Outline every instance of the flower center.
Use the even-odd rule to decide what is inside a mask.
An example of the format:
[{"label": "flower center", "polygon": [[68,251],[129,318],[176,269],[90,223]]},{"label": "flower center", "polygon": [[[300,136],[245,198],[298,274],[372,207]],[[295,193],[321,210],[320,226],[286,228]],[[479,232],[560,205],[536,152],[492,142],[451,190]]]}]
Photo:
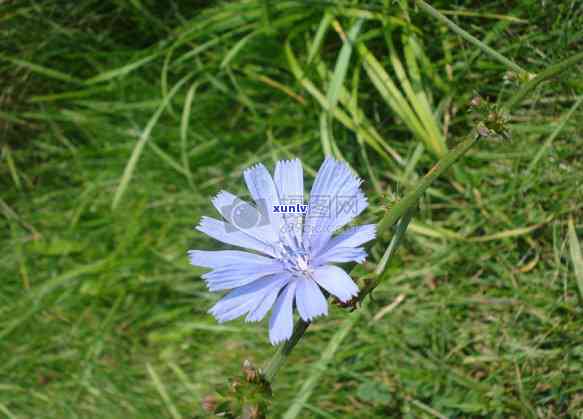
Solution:
[{"label": "flower center", "polygon": [[285,244],[280,244],[280,250],[278,253],[278,257],[284,265],[286,270],[295,274],[302,274],[307,276],[311,275],[312,270],[310,266],[310,255],[303,249],[295,249]]}]

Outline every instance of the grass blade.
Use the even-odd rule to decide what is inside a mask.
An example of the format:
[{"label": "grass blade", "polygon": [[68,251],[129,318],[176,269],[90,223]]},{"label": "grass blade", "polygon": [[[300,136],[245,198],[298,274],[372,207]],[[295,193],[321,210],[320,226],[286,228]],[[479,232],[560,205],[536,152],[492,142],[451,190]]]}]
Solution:
[{"label": "grass blade", "polygon": [[569,110],[561,120],[556,128],[541,147],[529,165],[526,172],[526,176],[529,175],[540,160],[547,152],[550,147],[551,147],[554,140],[557,136],[563,129],[568,121],[579,106],[583,101],[583,95],[578,98],[578,99]]},{"label": "grass blade", "polygon": [[159,55],[157,54],[152,54],[132,63],[127,64],[119,68],[108,70],[86,80],[85,83],[89,85],[111,80],[115,78],[124,76],[141,67],[151,61]]},{"label": "grass blade", "polygon": [[16,65],[27,69],[32,72],[40,74],[49,78],[72,83],[81,84],[82,82],[78,79],[69,75],[53,69],[49,68],[24,60],[18,58],[10,57],[0,53],[0,59],[11,62],[11,63]]},{"label": "grass blade", "polygon": [[194,182],[193,180],[187,153],[187,142],[189,125],[193,99],[199,86],[199,82],[194,82],[187,93],[181,118],[180,133],[181,143],[182,163],[190,184],[194,189]]},{"label": "grass blade", "polygon": [[[328,102],[323,94],[305,75],[292,51],[288,40],[285,47],[285,50],[289,65],[292,72],[300,84],[314,97],[324,110],[328,110]],[[332,113],[337,120],[347,128],[357,133],[360,133],[369,145],[375,149],[385,160],[390,161],[392,160],[375,137],[367,130],[355,123],[344,111],[337,107]]]},{"label": "grass blade", "polygon": [[286,411],[282,416],[283,419],[294,419],[299,416],[305,404],[310,397],[319,381],[340,345],[364,312],[363,307],[352,314],[330,340],[319,361],[312,367],[311,372],[298,393]]},{"label": "grass blade", "polygon": [[310,64],[313,60],[320,49],[326,34],[334,17],[330,12],[326,12],[323,17],[317,30],[313,40],[310,45],[308,54],[307,63]]},{"label": "grass blade", "polygon": [[343,36],[343,45],[339,54],[333,74],[329,84],[327,95],[328,107],[328,118],[323,118],[321,121],[322,124],[327,124],[328,127],[323,127],[322,132],[327,135],[322,140],[325,154],[333,154],[340,159],[340,153],[336,145],[334,140],[332,120],[334,111],[337,105],[341,90],[344,86],[344,81],[346,77],[351,56],[352,56],[353,46],[362,26],[363,20],[359,19],[353,26],[349,32],[348,36]]},{"label": "grass blade", "polygon": [[369,78],[388,105],[405,123],[417,138],[422,139],[426,137],[424,128],[423,128],[413,110],[394,82],[377,59],[372,54],[364,44],[359,44],[357,48],[363,60],[363,65]]},{"label": "grass blade", "polygon": [[348,36],[343,38],[343,45],[339,54],[331,81],[330,82],[327,94],[327,98],[329,106],[328,111],[333,112],[336,107],[340,93],[340,90],[344,83],[353,49],[354,44],[362,26],[363,20],[359,19],[352,27],[349,31]]},{"label": "grass blade", "polygon": [[112,209],[116,209],[132,177],[139,159],[144,147],[150,138],[150,135],[152,130],[170,101],[182,86],[187,81],[191,78],[193,74],[189,74],[180,80],[173,88],[165,98],[149,121],[140,138],[135,146],[131,156],[127,163],[123,174],[119,184],[116,190],[112,204]]},{"label": "grass blade", "polygon": [[583,302],[583,256],[579,240],[578,240],[575,228],[575,226],[572,216],[568,223],[568,237],[570,253],[575,274],[575,278],[578,286],[580,301]]},{"label": "grass blade", "polygon": [[150,363],[147,363],[146,366],[148,372],[154,384],[165,404],[170,414],[173,419],[182,419],[182,417],[174,404],[171,399],[163,383],[158,375]]},{"label": "grass blade", "polygon": [[245,46],[248,42],[254,38],[258,33],[256,32],[252,32],[239,40],[225,55],[220,65],[220,68],[226,68],[229,64],[238,54]]}]

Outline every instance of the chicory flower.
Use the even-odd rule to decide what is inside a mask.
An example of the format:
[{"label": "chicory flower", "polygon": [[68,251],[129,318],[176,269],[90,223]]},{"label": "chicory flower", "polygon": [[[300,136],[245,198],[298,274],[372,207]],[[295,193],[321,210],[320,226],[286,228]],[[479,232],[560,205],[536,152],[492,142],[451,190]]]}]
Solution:
[{"label": "chicory flower", "polygon": [[353,174],[345,163],[327,157],[319,170],[311,190],[309,202],[305,205],[303,171],[300,160],[278,161],[273,178],[263,164],[259,164],[244,171],[244,180],[256,205],[252,205],[223,190],[211,201],[225,221],[203,216],[196,229],[221,242],[250,250],[189,251],[190,260],[193,265],[212,269],[202,276],[210,291],[230,291],[208,311],[221,323],[246,315],[246,321],[261,321],[271,308],[269,326],[269,339],[274,345],[290,338],[293,331],[293,312],[294,304],[302,320],[310,321],[319,316],[327,315],[328,307],[325,291],[344,303],[358,295],[358,287],[344,270],[333,264],[349,262],[363,263],[367,255],[362,245],[375,237],[375,224],[354,227],[334,236],[333,233],[344,227],[367,207],[367,200],[360,188],[361,180]]}]

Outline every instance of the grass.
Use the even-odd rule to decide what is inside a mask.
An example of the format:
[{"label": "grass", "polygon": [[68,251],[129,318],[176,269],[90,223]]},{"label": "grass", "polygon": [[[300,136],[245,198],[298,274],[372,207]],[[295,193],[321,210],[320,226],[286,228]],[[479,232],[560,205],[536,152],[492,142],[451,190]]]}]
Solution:
[{"label": "grass", "polygon": [[[439,129],[450,149],[475,125],[467,104],[476,93],[500,105],[519,89],[504,64],[492,59],[421,10],[410,8],[407,18],[398,4],[369,1],[304,3],[300,1],[187,2],[121,1],[38,2],[26,1],[0,3],[0,80],[1,192],[0,317],[0,415],[10,418],[179,418],[202,417],[201,398],[240,373],[245,358],[261,366],[274,351],[267,341],[266,325],[237,321],[219,325],[205,312],[220,296],[206,292],[200,271],[187,264],[186,249],[219,246],[191,230],[203,214],[214,214],[209,198],[222,189],[243,192],[241,170],[260,160],[271,166],[277,159],[300,156],[313,177],[326,149],[345,158],[364,179],[371,206],[360,221],[376,222],[395,198],[413,185],[437,159],[420,133]],[[582,133],[582,64],[574,64],[568,71],[542,84],[511,115],[512,140],[483,141],[428,191],[384,282],[356,319],[338,307],[313,325],[277,376],[271,417],[538,417],[583,417],[583,356],[580,248],[583,236]],[[468,32],[533,74],[581,52],[583,10],[576,1],[564,1],[549,9],[527,0],[512,5],[494,0],[475,6],[473,2],[431,3]],[[396,113],[392,100],[371,73],[364,49],[344,47],[340,29],[358,36],[411,106]],[[371,271],[384,250],[379,242],[365,268]],[[419,110],[436,119],[419,118]]]}]

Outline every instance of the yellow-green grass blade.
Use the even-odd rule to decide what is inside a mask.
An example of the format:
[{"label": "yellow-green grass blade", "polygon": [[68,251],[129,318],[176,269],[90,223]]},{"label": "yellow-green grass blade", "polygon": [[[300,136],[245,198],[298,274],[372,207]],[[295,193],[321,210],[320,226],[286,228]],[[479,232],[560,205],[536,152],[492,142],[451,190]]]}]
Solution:
[{"label": "yellow-green grass blade", "polygon": [[[404,161],[400,154],[385,141],[375,128],[374,126],[366,117],[363,110],[358,105],[356,99],[356,92],[351,94],[344,86],[340,86],[339,102],[347,109],[351,116],[355,126],[360,127],[398,163],[404,166]],[[316,68],[321,78],[325,80],[331,77],[331,73],[324,62],[320,61],[317,64]],[[357,136],[360,131],[357,130]]]},{"label": "yellow-green grass blade", "polygon": [[353,46],[362,26],[363,20],[359,19],[352,27],[349,32],[348,36],[343,39],[343,45],[339,54],[333,74],[328,89],[327,96],[329,111],[333,112],[336,107],[340,93],[340,91],[344,84],[344,81],[346,77],[351,56],[353,51]]},{"label": "yellow-green grass blade", "polygon": [[434,123],[434,117],[428,104],[419,93],[423,89],[418,85],[415,90],[407,75],[407,73],[397,53],[390,34],[387,37],[387,42],[389,46],[389,56],[390,60],[399,82],[410,104],[414,111],[416,116],[423,128],[423,136],[419,139],[423,141],[429,149],[438,155],[442,154],[444,150],[440,146],[440,135]]},{"label": "yellow-green grass blade", "polygon": [[325,155],[334,155],[340,159],[341,154],[334,140],[333,119],[333,114],[337,106],[340,91],[344,86],[344,81],[346,77],[353,49],[353,45],[357,37],[363,22],[362,20],[358,20],[351,29],[348,35],[343,37],[343,45],[337,59],[334,71],[330,80],[326,96],[328,103],[328,110],[327,114],[322,114],[320,123],[321,129],[321,137]]},{"label": "yellow-green grass blade", "polygon": [[417,102],[423,110],[423,114],[428,116],[422,120],[428,131],[431,140],[434,146],[434,150],[437,155],[441,156],[447,152],[446,144],[436,116],[432,109],[432,107],[422,82],[420,69],[417,60],[417,49],[413,47],[415,40],[415,34],[411,33],[407,34],[402,34],[401,38],[403,46],[405,58],[412,87],[417,98]]},{"label": "yellow-green grass blade", "polygon": [[[292,51],[288,40],[285,46],[285,51],[291,71],[303,88],[307,90],[325,110],[328,110],[328,102],[323,94],[305,75]],[[391,161],[391,157],[386,152],[373,135],[365,129],[355,124],[353,120],[343,111],[337,107],[332,113],[339,122],[347,128],[355,132],[360,132],[370,146],[376,150],[386,161]]]},{"label": "yellow-green grass blade", "polygon": [[583,301],[583,256],[579,239],[578,239],[573,218],[571,216],[568,223],[568,238],[570,253],[575,275],[575,278],[579,292],[580,301]]},{"label": "yellow-green grass blade", "polygon": [[418,138],[423,138],[425,132],[423,127],[417,118],[414,112],[393,81],[381,65],[364,44],[360,43],[357,48],[361,56],[365,70],[371,81],[393,112],[395,112],[405,123],[412,132]]}]

